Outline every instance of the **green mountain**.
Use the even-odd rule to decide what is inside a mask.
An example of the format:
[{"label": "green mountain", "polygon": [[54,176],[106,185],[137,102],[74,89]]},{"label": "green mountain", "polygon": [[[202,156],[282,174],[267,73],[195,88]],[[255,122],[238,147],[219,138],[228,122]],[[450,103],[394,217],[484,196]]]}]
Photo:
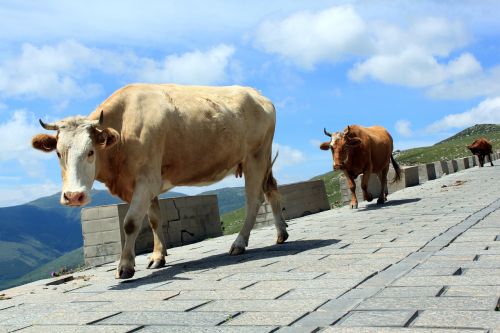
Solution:
[{"label": "green mountain", "polygon": [[468,156],[472,153],[465,147],[479,137],[485,137],[492,143],[494,151],[500,149],[500,125],[490,124],[483,124],[470,127],[446,139],[431,146],[425,147],[415,148],[403,151],[395,151],[395,157],[398,162],[403,165],[413,165],[433,162],[440,160],[451,159]]}]

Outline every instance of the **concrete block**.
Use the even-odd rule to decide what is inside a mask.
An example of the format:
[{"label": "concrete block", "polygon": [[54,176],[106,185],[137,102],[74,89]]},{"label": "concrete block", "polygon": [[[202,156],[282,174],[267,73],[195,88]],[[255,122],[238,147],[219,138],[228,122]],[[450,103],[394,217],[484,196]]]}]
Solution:
[{"label": "concrete block", "polygon": [[[314,180],[305,182],[283,185],[278,188],[280,194],[282,199],[282,204],[283,214],[286,219],[292,219],[330,209],[323,180]],[[259,209],[255,228],[274,223],[274,218],[271,207],[268,203],[264,203]]]},{"label": "concrete block", "polygon": [[[203,240],[208,237],[216,237],[222,235],[217,199],[216,195],[163,199],[159,201],[161,216],[162,231],[168,247],[178,246]],[[84,254],[88,265],[96,265],[115,260],[115,254],[119,255],[125,241],[125,235],[123,229],[123,225],[128,209],[128,204],[119,204],[107,206],[88,208],[82,211],[82,232],[84,240]],[[153,248],[153,237],[147,215],[142,222],[140,231],[135,244],[136,254],[151,252]],[[113,252],[118,250],[118,253]]]},{"label": "concrete block", "polygon": [[441,178],[443,175],[444,174],[441,161],[433,162],[436,176],[436,178]]},{"label": "concrete block", "polygon": [[447,161],[442,160],[438,162],[441,164],[441,168],[443,172],[443,174],[450,174],[449,166]]},{"label": "concrete block", "polygon": [[418,165],[418,167],[419,183],[423,183],[429,180],[433,180],[436,179],[436,171],[435,164],[433,163],[428,163],[426,164]]},{"label": "concrete block", "polygon": [[465,158],[459,158],[455,160],[454,160],[456,164],[457,170],[457,171],[461,171],[466,169],[465,164]]}]

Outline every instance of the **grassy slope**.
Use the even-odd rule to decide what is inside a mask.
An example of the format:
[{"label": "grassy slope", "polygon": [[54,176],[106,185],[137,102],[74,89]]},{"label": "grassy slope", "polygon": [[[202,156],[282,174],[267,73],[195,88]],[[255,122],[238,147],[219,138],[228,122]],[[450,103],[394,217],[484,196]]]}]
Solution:
[{"label": "grassy slope", "polygon": [[475,125],[460,132],[455,135],[432,146],[416,148],[398,152],[395,155],[398,162],[403,165],[412,165],[432,162],[436,161],[468,156],[472,153],[465,147],[479,137],[485,137],[492,143],[494,150],[500,149],[500,125]]},{"label": "grassy slope", "polygon": [[69,270],[70,269],[74,269],[83,266],[84,262],[83,253],[83,249],[84,248],[80,247],[61,256],[56,259],[49,262],[26,274],[18,278],[7,281],[0,281],[0,290],[6,289],[12,287],[41,279],[51,278],[51,272],[59,270],[64,267]]}]

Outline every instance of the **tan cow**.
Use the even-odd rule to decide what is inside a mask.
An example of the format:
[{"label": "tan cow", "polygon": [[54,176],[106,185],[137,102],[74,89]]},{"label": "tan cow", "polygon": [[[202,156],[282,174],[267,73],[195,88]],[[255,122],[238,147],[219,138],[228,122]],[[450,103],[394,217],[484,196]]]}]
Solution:
[{"label": "tan cow", "polygon": [[331,138],[330,141],[325,142],[320,145],[320,149],[325,150],[331,150],[334,163],[334,170],[342,170],[346,176],[351,193],[351,208],[358,208],[358,201],[355,193],[356,187],[355,180],[358,175],[363,174],[361,184],[364,200],[372,201],[372,196],[367,190],[369,178],[372,173],[377,174],[381,184],[381,189],[377,203],[382,205],[387,199],[388,190],[387,187],[387,176],[389,168],[389,164],[391,161],[395,171],[394,181],[400,181],[400,167],[394,159],[392,155],[393,147],[393,141],[391,136],[386,129],[380,126],[364,127],[357,125],[350,125],[342,132],[331,134],[324,129],[324,134]]},{"label": "tan cow", "polygon": [[230,249],[230,255],[242,254],[248,244],[250,232],[254,225],[258,209],[265,197],[271,204],[277,230],[277,243],[283,243],[288,237],[277,190],[277,184],[272,174],[271,150],[275,127],[275,110],[271,101],[252,88],[235,86],[223,87],[183,86],[170,84],[133,84],[116,91],[87,117],[70,117],[52,124],[41,123],[46,130],[57,130],[57,135],[39,134],[32,138],[33,148],[48,152],[56,150],[61,165],[63,184],[61,199],[62,205],[81,206],[91,201],[89,195],[94,179],[103,182],[111,192],[130,204],[124,223],[125,241],[115,278],[127,279],[134,275],[135,256],[134,245],[144,216],[148,214],[154,237],[154,250],[147,268],[157,268],[165,265],[166,246],[162,236],[158,195],[177,186],[205,185],[219,181],[228,175],[244,175],[246,195],[246,217],[243,227]]}]

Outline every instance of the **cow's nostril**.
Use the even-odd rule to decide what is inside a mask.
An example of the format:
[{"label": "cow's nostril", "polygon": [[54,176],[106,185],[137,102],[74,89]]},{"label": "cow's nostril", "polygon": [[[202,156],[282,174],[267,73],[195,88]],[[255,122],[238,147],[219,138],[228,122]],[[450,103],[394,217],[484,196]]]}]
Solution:
[{"label": "cow's nostril", "polygon": [[84,193],[80,193],[78,196],[77,201],[79,202],[83,202],[85,197]]},{"label": "cow's nostril", "polygon": [[66,201],[69,201],[69,197],[68,197],[67,193],[63,193],[65,194],[63,196]]}]

